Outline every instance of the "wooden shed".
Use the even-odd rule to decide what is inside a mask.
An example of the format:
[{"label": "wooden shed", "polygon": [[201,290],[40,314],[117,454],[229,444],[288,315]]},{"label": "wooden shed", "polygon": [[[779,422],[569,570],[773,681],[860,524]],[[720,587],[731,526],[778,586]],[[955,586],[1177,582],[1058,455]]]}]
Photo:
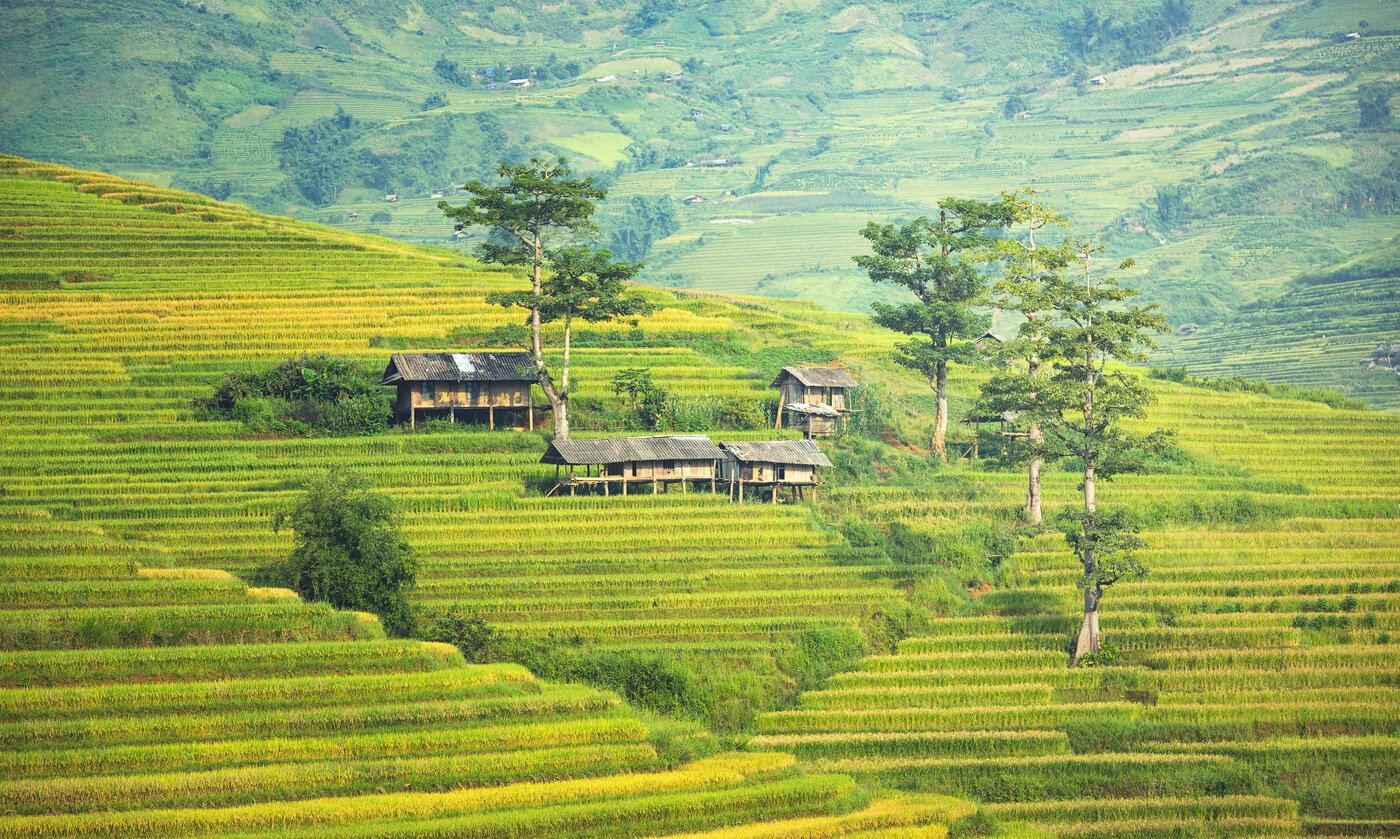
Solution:
[{"label": "wooden shed", "polygon": [[[556,465],[556,489],[567,486],[572,496],[578,487],[595,488],[601,485],[608,496],[616,486],[624,496],[629,493],[629,486],[650,485],[654,495],[660,487],[678,483],[684,493],[691,481],[709,482],[711,492],[717,491],[716,481],[719,463],[724,454],[708,437],[701,435],[657,435],[651,436],[554,440],[541,459],[541,463]],[[567,475],[561,472],[561,467],[568,467]]]},{"label": "wooden shed", "polygon": [[802,430],[808,437],[829,436],[837,431],[841,416],[848,412],[846,390],[858,384],[843,367],[793,366],[784,368],[770,385],[781,392],[776,427],[783,427],[785,414],[790,427]]},{"label": "wooden shed", "polygon": [[514,428],[534,429],[536,416],[530,388],[539,380],[529,352],[497,352],[493,353],[394,353],[386,369],[380,386],[396,386],[395,423],[415,425],[422,419],[435,418],[484,422],[493,428],[499,423]]},{"label": "wooden shed", "polygon": [[803,498],[803,487],[815,488],[817,484],[816,470],[821,467],[829,467],[833,464],[814,442],[807,440],[784,440],[780,441],[746,441],[724,442],[720,444],[724,457],[720,464],[720,478],[729,484],[730,494],[742,502],[744,486],[772,486],[771,502],[777,503],[779,487],[790,486],[795,497]]}]

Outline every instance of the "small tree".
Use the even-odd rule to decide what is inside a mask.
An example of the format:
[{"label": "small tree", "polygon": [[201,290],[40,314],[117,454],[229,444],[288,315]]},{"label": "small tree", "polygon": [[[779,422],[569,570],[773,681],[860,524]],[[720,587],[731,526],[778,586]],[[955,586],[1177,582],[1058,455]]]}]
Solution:
[{"label": "small tree", "polygon": [[563,157],[552,163],[536,158],[520,166],[502,162],[497,172],[508,181],[501,186],[487,186],[476,180],[463,186],[473,196],[466,205],[454,207],[442,200],[437,207],[455,222],[456,231],[482,225],[491,229],[492,239],[476,247],[477,256],[487,263],[528,266],[532,285],[527,297],[515,292],[491,296],[487,300],[507,306],[522,305],[530,311],[531,351],[542,389],[552,407],[556,438],[568,439],[567,388],[557,387],[547,368],[543,354],[541,331],[546,305],[544,287],[546,269],[554,263],[551,244],[590,229],[590,219],[596,209],[595,202],[606,197],[606,190],[595,187],[593,178],[575,179]]},{"label": "small tree", "polygon": [[976,257],[987,249],[991,240],[985,231],[1005,225],[1010,219],[1004,204],[949,198],[939,201],[940,212],[936,222],[922,217],[900,227],[869,222],[860,234],[871,242],[874,254],[853,257],[875,283],[889,282],[910,290],[918,302],[896,305],[873,303],[874,320],[881,325],[914,337],[897,346],[896,362],[927,377],[936,394],[937,405],[931,449],[946,461],[947,407],[947,366],[953,362],[969,363],[976,361],[976,350],[971,343],[955,343],[960,339],[974,338],[985,328],[988,320],[972,307],[985,288],[986,280],[976,265]]},{"label": "small tree", "polygon": [[293,508],[279,512],[274,519],[274,531],[289,525],[294,533],[294,548],[287,560],[276,569],[277,575],[306,600],[326,601],[337,608],[377,613],[387,633],[405,637],[414,631],[414,616],[407,600],[407,591],[413,586],[418,566],[411,547],[402,534],[402,515],[396,503],[384,494],[370,490],[362,479],[348,472],[335,470],[312,481]]},{"label": "small tree", "polygon": [[1100,648],[1098,609],[1106,589],[1120,581],[1147,573],[1136,557],[1138,525],[1125,512],[1100,510],[1097,503],[1097,479],[1109,480],[1118,473],[1143,470],[1146,457],[1167,445],[1164,431],[1140,437],[1122,429],[1122,420],[1142,417],[1153,398],[1138,376],[1107,368],[1109,361],[1145,361],[1141,349],[1155,346],[1146,333],[1167,331],[1168,326],[1153,304],[1143,307],[1127,303],[1139,292],[1119,286],[1112,274],[1093,275],[1090,259],[1103,247],[1084,241],[1070,244],[1081,278],[1072,279],[1056,274],[1045,274],[1043,288],[1050,318],[1040,329],[1046,346],[1043,357],[1052,357],[1052,373],[1025,406],[1031,418],[1041,424],[1046,435],[1042,447],[1046,459],[1077,458],[1082,462],[1082,510],[1063,513],[1060,518],[1068,542],[1082,563],[1083,619],[1074,655],[1075,662]]},{"label": "small tree", "polygon": [[1044,335],[1047,312],[1053,304],[1046,288],[1051,279],[1065,268],[1073,254],[1065,243],[1055,246],[1037,245],[1035,233],[1049,226],[1066,227],[1068,223],[1055,209],[1038,202],[1035,188],[1026,188],[1002,195],[1016,229],[1025,229],[1025,240],[1012,236],[996,240],[993,252],[999,263],[999,274],[986,301],[997,308],[1019,312],[1025,319],[1014,338],[1000,348],[999,357],[1010,364],[983,384],[977,411],[997,415],[1009,412],[1027,415],[1027,446],[1008,446],[1010,460],[1026,464],[1028,476],[1025,518],[1032,525],[1042,524],[1041,475],[1045,455],[1043,431],[1031,408],[1043,377],[1043,367],[1053,352]]}]

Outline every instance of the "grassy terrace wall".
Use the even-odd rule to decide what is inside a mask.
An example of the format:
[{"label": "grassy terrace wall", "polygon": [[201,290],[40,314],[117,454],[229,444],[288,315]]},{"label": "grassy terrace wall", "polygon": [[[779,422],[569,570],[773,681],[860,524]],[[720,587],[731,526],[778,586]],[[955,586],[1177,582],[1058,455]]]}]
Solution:
[{"label": "grassy terrace wall", "polygon": [[[429,610],[462,603],[512,635],[585,649],[670,651],[748,673],[814,628],[848,631],[906,603],[900,570],[880,551],[854,548],[822,524],[852,514],[949,538],[970,523],[1007,519],[1022,492],[1020,475],[955,465],[918,484],[879,479],[833,486],[817,507],[730,505],[705,493],[613,498],[539,498],[554,472],[538,465],[539,436],[466,430],[349,438],[251,436],[235,423],[196,421],[187,402],[226,370],[261,366],[305,350],[384,359],[374,336],[395,336],[408,349],[439,349],[454,329],[477,335],[510,319],[482,298],[516,278],[458,264],[456,256],[336,232],[87,173],[5,158],[0,194],[0,270],[51,274],[39,287],[0,289],[0,463],[0,741],[0,835],[316,833],[327,835],[651,835],[772,821],[758,835],[823,836],[865,831],[933,830],[968,811],[933,794],[975,797],[1006,821],[1030,821],[1067,836],[1397,834],[1394,778],[1400,768],[1400,561],[1400,418],[1152,382],[1161,399],[1150,421],[1175,428],[1188,458],[1153,474],[1125,477],[1100,489],[1105,501],[1132,505],[1148,520],[1152,576],[1109,593],[1103,625],[1124,663],[1096,670],[1066,670],[1076,568],[1053,534],[1030,538],[997,572],[998,587],[956,615],[759,720],[748,752],[707,757],[709,739],[691,725],[641,718],[604,690],[539,682],[516,666],[466,667],[450,649],[382,639],[375,623],[245,586],[233,577],[289,550],[269,521],[305,478],[338,463],[354,466],[406,505],[408,537],[425,559],[416,601]],[[645,365],[680,394],[761,394],[782,353],[835,353],[891,396],[900,435],[923,440],[927,386],[882,361],[894,341],[861,319],[794,304],[647,291],[666,307],[644,330],[665,347],[639,346],[627,327],[601,330],[600,346],[579,349],[578,394],[607,399],[613,370]],[[1048,469],[1047,505],[1073,503],[1075,476]],[[955,410],[966,404],[977,374],[955,371]]]}]

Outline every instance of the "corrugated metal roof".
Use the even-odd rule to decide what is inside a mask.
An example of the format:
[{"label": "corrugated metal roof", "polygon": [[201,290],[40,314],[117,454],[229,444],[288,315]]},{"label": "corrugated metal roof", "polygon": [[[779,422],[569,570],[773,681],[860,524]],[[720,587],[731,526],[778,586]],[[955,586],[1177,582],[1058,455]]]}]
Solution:
[{"label": "corrugated metal roof", "polygon": [[721,442],[722,449],[739,461],[802,465],[825,466],[829,467],[833,465],[824,453],[811,440],[784,440],[772,441]]},{"label": "corrugated metal roof", "polygon": [[785,408],[793,413],[809,414],[830,417],[840,417],[840,411],[827,405],[814,405],[803,403],[789,403]]},{"label": "corrugated metal roof", "polygon": [[849,374],[845,368],[835,367],[785,366],[782,372],[777,376],[770,386],[775,387],[779,386],[785,375],[790,375],[795,378],[805,386],[812,387],[854,387],[858,384]]},{"label": "corrugated metal roof", "polygon": [[437,381],[498,381],[537,382],[538,376],[529,352],[500,352],[496,353],[394,353],[385,371],[381,385],[390,385],[402,382]]},{"label": "corrugated metal roof", "polygon": [[557,440],[553,441],[540,462],[550,464],[602,464],[637,461],[685,460],[715,461],[723,458],[722,452],[708,437],[701,435],[657,435],[653,436]]}]

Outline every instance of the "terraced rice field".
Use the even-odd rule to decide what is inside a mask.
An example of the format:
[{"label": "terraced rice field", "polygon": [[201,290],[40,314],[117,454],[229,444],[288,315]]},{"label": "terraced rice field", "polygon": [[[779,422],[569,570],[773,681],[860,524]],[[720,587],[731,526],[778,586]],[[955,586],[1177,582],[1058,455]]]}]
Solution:
[{"label": "terraced rice field", "polygon": [[[852,547],[817,519],[845,510],[935,533],[1008,515],[1022,490],[1019,475],[957,465],[928,486],[835,485],[821,507],[732,505],[704,491],[609,499],[539,497],[550,482],[539,436],[471,430],[352,438],[256,438],[235,423],[195,421],[187,402],[220,375],[317,349],[383,361],[375,335],[441,348],[451,330],[482,331],[509,321],[482,298],[519,280],[459,264],[456,256],[296,223],[101,176],[5,159],[0,196],[0,271],[52,273],[52,282],[0,291],[1,377],[0,652],[0,835],[555,835],[931,836],[972,809],[945,794],[984,802],[987,812],[1066,836],[1400,834],[1394,787],[1400,756],[1399,421],[1396,416],[1160,385],[1151,424],[1172,426],[1192,461],[1177,470],[1121,478],[1100,492],[1145,514],[1152,577],[1109,592],[1103,622],[1124,663],[1098,669],[1066,669],[1077,573],[1054,535],[1030,537],[973,606],[761,718],[746,751],[701,756],[709,739],[695,725],[640,717],[605,690],[540,682],[515,665],[466,666],[452,648],[385,639],[374,620],[246,585],[234,576],[287,553],[289,538],[269,525],[306,477],[349,463],[405,505],[408,537],[424,558],[416,602],[430,612],[461,603],[511,635],[616,650],[665,650],[735,662],[771,655],[807,629],[853,627],[906,599],[882,552]],[[707,357],[686,343],[723,334],[764,345],[800,342],[836,353],[909,405],[927,388],[882,362],[893,341],[861,319],[799,304],[647,291],[664,309],[645,329],[675,338],[669,349],[618,344],[579,350],[579,394],[606,398],[613,371],[650,365],[680,394],[761,394],[771,374]],[[1074,476],[1050,469],[1047,505],[1073,503]],[[957,400],[965,403],[976,376],[957,370]]]},{"label": "terraced rice field", "polygon": [[[840,547],[795,508],[733,507],[707,495],[670,493],[606,505],[597,500],[522,497],[522,483],[545,479],[538,436],[469,431],[356,439],[253,439],[230,423],[194,421],[187,403],[215,377],[309,349],[383,358],[368,346],[373,335],[419,336],[431,343],[466,322],[480,329],[506,321],[482,303],[485,292],[517,282],[511,275],[457,267],[456,260],[100,177],[8,159],[0,187],[3,270],[52,273],[38,288],[0,291],[4,470],[0,536],[0,836],[644,836],[651,835],[892,836],[937,833],[972,807],[942,796],[868,795],[842,774],[802,772],[784,752],[713,752],[712,739],[694,724],[642,720],[612,693],[585,686],[542,683],[517,665],[466,665],[454,646],[385,639],[375,617],[302,602],[289,590],[250,588],[232,574],[285,554],[289,541],[270,529],[270,517],[304,477],[348,461],[397,497],[408,510],[407,533],[424,558],[420,601],[430,609],[461,601],[522,636],[567,635],[587,642],[764,654],[805,627],[849,625],[896,591],[862,580],[861,568],[880,559]],[[617,368],[657,362],[682,394],[754,393],[767,385],[757,371],[716,365],[692,351],[582,350],[580,393],[599,393]],[[662,312],[656,328],[707,333],[729,322],[730,305],[699,300]]]},{"label": "terraced rice field", "polygon": [[[1400,470],[1399,423],[1393,415],[1336,411],[1314,404],[1164,389],[1152,421],[1175,429],[1183,446],[1235,471],[1229,479],[1190,475],[1128,476],[1101,488],[1101,495],[1151,516],[1199,519],[1160,526],[1148,535],[1149,578],[1110,590],[1103,615],[1105,637],[1122,651],[1119,666],[1073,670],[1063,666],[1078,621],[1075,587],[1081,572],[1057,535],[1041,535],[1022,544],[1005,587],[981,597],[967,616],[941,620],[934,634],[902,641],[896,654],[867,657],[857,671],[834,676],[825,689],[804,694],[797,709],[763,715],[752,747],[794,750],[808,768],[843,772],[900,789],[935,789],[988,802],[991,813],[1036,824],[1063,836],[1208,836],[1393,835],[1400,832],[1400,806],[1386,791],[1400,767]],[[873,496],[872,510],[935,530],[967,511],[969,504],[934,504],[904,492]],[[991,504],[1013,504],[1023,489],[1012,476],[983,476]],[[1046,497],[1058,504],[1074,504],[1074,477],[1058,472]]]}]

